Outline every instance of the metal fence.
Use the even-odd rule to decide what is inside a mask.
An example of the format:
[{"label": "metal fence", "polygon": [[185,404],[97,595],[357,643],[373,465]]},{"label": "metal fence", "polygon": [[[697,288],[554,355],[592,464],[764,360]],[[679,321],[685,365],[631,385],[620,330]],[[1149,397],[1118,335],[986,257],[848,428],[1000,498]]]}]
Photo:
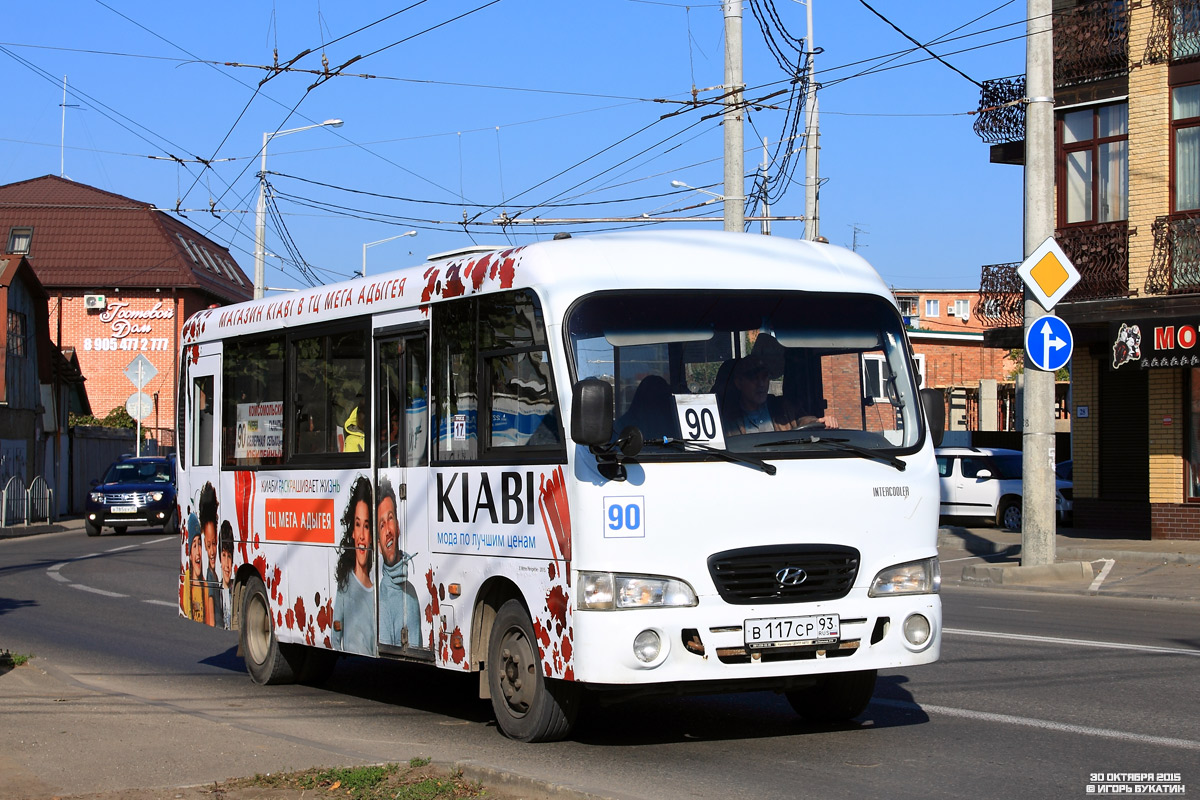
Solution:
[{"label": "metal fence", "polygon": [[52,522],[56,516],[53,498],[53,491],[42,476],[36,476],[28,488],[20,475],[13,475],[6,483],[0,496],[0,527],[7,527],[17,524],[27,525],[33,522]]}]

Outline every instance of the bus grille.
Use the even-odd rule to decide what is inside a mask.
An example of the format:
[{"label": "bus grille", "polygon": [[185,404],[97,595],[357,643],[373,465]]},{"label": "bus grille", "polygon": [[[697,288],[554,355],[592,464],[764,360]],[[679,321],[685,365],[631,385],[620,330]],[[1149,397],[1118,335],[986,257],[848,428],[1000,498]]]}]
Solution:
[{"label": "bus grille", "polygon": [[[838,599],[847,595],[855,580],[860,561],[860,552],[852,547],[827,544],[797,544],[737,549],[715,554],[708,558],[710,574],[721,597],[730,604],[763,604],[825,601]],[[785,582],[781,584],[779,577],[788,567],[803,570],[802,580],[796,580],[798,573],[784,574]]]}]

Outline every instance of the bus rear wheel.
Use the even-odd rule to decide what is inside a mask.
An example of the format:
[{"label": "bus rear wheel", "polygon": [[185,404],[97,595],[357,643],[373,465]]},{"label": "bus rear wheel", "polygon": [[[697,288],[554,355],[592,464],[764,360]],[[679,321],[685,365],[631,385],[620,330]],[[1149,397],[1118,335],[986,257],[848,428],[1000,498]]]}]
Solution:
[{"label": "bus rear wheel", "polygon": [[857,717],[865,710],[873,695],[877,676],[877,670],[854,671],[820,676],[814,686],[785,692],[785,696],[795,712],[809,721],[821,723],[829,723],[846,721]]},{"label": "bus rear wheel", "polygon": [[262,685],[269,685],[295,682],[295,677],[292,662],[285,656],[285,648],[280,645],[274,633],[271,613],[265,586],[260,577],[254,575],[249,578],[245,588],[241,607],[240,636],[241,649],[248,672],[255,683]]},{"label": "bus rear wheel", "polygon": [[519,600],[513,599],[504,603],[497,613],[489,639],[487,669],[490,695],[499,728],[507,737],[524,742],[556,741],[567,736],[573,726],[579,707],[579,688],[571,683],[547,678],[543,675],[533,628],[524,606]]}]

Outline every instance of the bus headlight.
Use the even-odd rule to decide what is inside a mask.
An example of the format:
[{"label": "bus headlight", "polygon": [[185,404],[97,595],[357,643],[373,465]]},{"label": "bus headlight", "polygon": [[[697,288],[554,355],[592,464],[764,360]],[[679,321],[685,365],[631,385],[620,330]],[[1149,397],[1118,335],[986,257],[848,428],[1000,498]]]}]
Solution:
[{"label": "bus headlight", "polygon": [[605,572],[581,572],[579,574],[579,590],[578,608],[582,610],[615,610],[635,608],[666,607],[688,607],[697,605],[698,600],[694,591],[688,584],[680,580],[667,577],[617,574]]},{"label": "bus headlight", "polygon": [[940,566],[936,557],[893,566],[880,571],[875,577],[868,593],[870,597],[875,597],[895,595],[937,593],[940,588]]}]

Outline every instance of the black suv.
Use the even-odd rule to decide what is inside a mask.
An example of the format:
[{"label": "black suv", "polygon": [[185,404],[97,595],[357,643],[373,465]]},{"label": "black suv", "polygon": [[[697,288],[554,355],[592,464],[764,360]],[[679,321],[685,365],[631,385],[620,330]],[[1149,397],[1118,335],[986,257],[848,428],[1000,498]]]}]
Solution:
[{"label": "black suv", "polygon": [[110,465],[102,480],[93,480],[86,506],[85,528],[88,536],[98,536],[106,525],[120,532],[129,527],[161,527],[166,534],[175,534],[178,529],[176,514],[176,471],[175,456],[124,457]]}]

